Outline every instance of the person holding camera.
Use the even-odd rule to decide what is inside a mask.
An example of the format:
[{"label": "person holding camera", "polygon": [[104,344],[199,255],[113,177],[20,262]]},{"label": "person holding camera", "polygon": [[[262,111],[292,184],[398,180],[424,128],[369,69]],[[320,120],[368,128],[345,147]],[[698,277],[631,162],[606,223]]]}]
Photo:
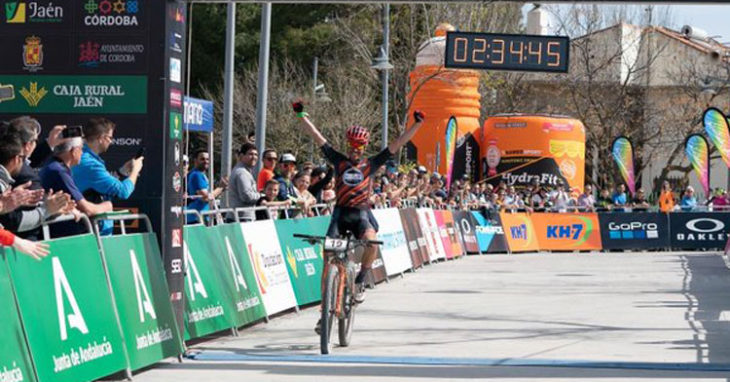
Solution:
[{"label": "person holding camera", "polygon": [[[53,190],[62,191],[70,194],[77,207],[73,212],[77,217],[80,212],[91,216],[112,211],[112,204],[108,201],[97,203],[87,200],[81,192],[73,179],[71,169],[80,163],[83,152],[82,130],[80,126],[71,126],[63,129],[61,133],[62,140],[53,149],[53,155],[40,171],[41,184],[45,190]],[[85,233],[82,225],[72,221],[55,224],[50,226],[52,237],[62,237]]]},{"label": "person holding camera", "polygon": [[[72,169],[73,180],[84,198],[94,203],[100,203],[114,199],[127,200],[133,192],[143,165],[144,158],[141,151],[135,158],[129,160],[119,172],[128,173],[127,177],[122,180],[115,176],[107,170],[104,160],[99,156],[108,150],[112,143],[116,125],[111,121],[105,118],[91,118],[83,127],[84,142],[83,153],[79,164]],[[111,235],[113,231],[113,221],[103,220],[100,224],[100,235]]]}]

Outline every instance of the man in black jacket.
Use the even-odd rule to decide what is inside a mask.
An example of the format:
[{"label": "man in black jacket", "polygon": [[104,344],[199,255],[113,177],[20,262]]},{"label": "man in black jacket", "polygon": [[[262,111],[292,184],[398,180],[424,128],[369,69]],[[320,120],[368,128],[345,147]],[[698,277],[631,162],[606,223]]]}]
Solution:
[{"label": "man in black jacket", "polygon": [[[47,141],[39,142],[41,126],[37,119],[27,116],[21,116],[10,121],[3,130],[3,135],[7,134],[17,137],[20,141],[22,149],[21,155],[24,159],[21,167],[18,172],[12,175],[12,188],[23,186],[30,182],[28,189],[33,191],[42,189],[37,168],[32,168],[30,158],[34,155],[37,159],[37,163],[41,164],[49,158],[52,149],[57,143],[60,138],[60,132],[63,126],[57,126],[50,132]],[[37,206],[25,206],[0,217],[0,223],[8,229],[15,232],[17,236],[34,241],[41,239],[41,227],[28,218],[34,216],[33,212],[39,213]],[[54,206],[61,200],[50,203]],[[40,146],[39,150],[35,149]]]}]

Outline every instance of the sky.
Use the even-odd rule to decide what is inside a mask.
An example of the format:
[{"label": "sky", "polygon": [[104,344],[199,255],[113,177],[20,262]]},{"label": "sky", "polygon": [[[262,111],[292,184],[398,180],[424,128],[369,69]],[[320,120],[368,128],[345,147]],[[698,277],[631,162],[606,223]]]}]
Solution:
[{"label": "sky", "polygon": [[[661,8],[668,8],[671,16],[671,24],[666,26],[679,31],[683,25],[691,25],[707,32],[709,36],[722,36],[715,38],[722,43],[730,44],[730,23],[728,19],[730,15],[730,3],[727,5],[674,5],[660,4],[654,5],[656,15],[662,13]],[[532,9],[532,3],[527,3],[523,8],[523,14]],[[607,8],[614,7],[617,5],[600,5]],[[557,5],[560,7],[570,7],[570,5]]]}]

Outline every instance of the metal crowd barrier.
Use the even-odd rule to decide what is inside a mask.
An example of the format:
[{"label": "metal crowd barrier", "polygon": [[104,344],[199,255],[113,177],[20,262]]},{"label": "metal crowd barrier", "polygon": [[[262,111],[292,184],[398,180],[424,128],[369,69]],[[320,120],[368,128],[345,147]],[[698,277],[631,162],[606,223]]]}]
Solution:
[{"label": "metal crowd barrier", "polygon": [[95,233],[88,215],[82,214],[78,222],[75,215],[69,214],[65,215],[61,215],[48,219],[42,223],[43,240],[47,240],[51,239],[51,236],[49,226],[60,223],[74,221],[78,223],[79,221],[83,223],[88,233]]}]

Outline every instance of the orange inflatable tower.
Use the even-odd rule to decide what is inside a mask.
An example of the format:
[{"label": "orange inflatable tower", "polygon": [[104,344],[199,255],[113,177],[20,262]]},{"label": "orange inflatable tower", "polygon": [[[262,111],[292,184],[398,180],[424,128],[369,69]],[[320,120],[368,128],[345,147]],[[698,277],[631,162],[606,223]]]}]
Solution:
[{"label": "orange inflatable tower", "polygon": [[408,115],[411,116],[414,110],[423,110],[427,117],[424,124],[408,145],[408,159],[416,161],[430,171],[445,174],[447,166],[445,134],[448,120],[453,115],[457,120],[457,138],[452,179],[458,179],[465,174],[472,179],[477,179],[479,175],[479,160],[480,154],[477,133],[480,128],[480,96],[478,89],[480,72],[469,70],[457,70],[444,68],[445,35],[447,31],[454,31],[453,25],[442,24],[436,29],[435,37],[426,41],[420,46],[415,68],[410,74],[410,91],[408,98],[411,102]]}]

